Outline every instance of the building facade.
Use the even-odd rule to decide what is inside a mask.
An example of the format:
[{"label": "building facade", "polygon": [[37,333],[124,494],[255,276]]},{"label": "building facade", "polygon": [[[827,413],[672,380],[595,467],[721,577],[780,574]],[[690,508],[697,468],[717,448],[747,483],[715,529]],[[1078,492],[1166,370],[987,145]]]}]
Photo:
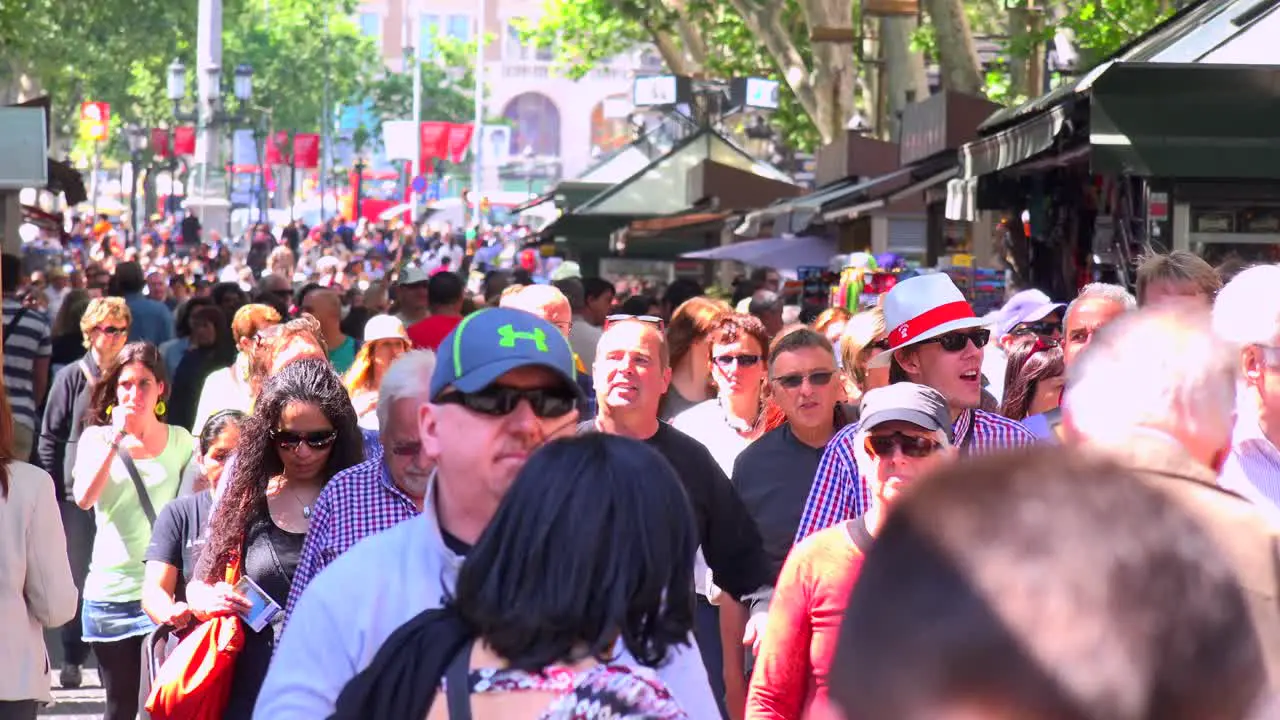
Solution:
[{"label": "building facade", "polygon": [[555,47],[537,47],[522,41],[520,28],[541,17],[541,0],[488,0],[482,23],[477,17],[480,3],[475,0],[364,0],[355,19],[365,34],[378,40],[388,68],[399,72],[405,68],[404,48],[411,43],[424,59],[439,37],[470,41],[480,32],[491,39],[485,49],[486,110],[489,118],[506,117],[511,126],[485,145],[481,156],[488,178],[500,178],[505,189],[541,188],[556,179],[572,177],[586,169],[597,155],[630,141],[631,86],[634,75],[661,71],[661,61],[653,50],[641,49],[597,66],[581,80],[570,80],[555,59]]}]

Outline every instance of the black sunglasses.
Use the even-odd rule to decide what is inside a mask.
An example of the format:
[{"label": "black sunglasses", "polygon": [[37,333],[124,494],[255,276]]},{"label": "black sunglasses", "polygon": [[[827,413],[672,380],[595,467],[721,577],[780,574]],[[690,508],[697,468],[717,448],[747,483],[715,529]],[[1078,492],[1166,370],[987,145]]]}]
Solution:
[{"label": "black sunglasses", "polygon": [[723,368],[731,366],[735,364],[739,367],[752,367],[759,363],[762,359],[760,355],[752,354],[727,354],[713,357],[715,364]]},{"label": "black sunglasses", "polygon": [[834,376],[834,371],[829,370],[812,372],[808,374],[791,374],[775,377],[774,381],[782,387],[786,389],[796,389],[801,387],[806,379],[815,387],[823,387],[828,385]]},{"label": "black sunglasses", "polygon": [[895,448],[900,449],[905,456],[917,459],[926,457],[937,451],[941,445],[935,440],[930,438],[910,435],[899,432],[882,435],[867,435],[865,442],[865,450],[874,457],[886,457],[891,456]]},{"label": "black sunglasses", "polygon": [[938,343],[944,351],[952,353],[963,351],[971,340],[975,348],[981,349],[988,343],[990,336],[990,331],[986,329],[980,329],[967,332],[954,332],[945,334],[941,336],[921,341],[921,344],[932,343]]},{"label": "black sunglasses", "polygon": [[304,443],[312,449],[320,450],[330,447],[336,440],[338,433],[334,430],[324,431],[298,432],[283,430],[277,430],[270,435],[279,448],[295,451]]},{"label": "black sunglasses", "polygon": [[1025,336],[1029,335],[1046,336],[1051,336],[1062,331],[1062,322],[1040,321],[1032,323],[1024,323],[1014,327],[1010,334],[1016,336]]},{"label": "black sunglasses", "polygon": [[540,418],[555,418],[565,416],[575,408],[577,399],[575,394],[565,389],[520,389],[497,385],[492,385],[473,393],[453,392],[439,397],[436,402],[442,404],[458,404],[473,412],[496,417],[505,416],[515,411],[521,401],[528,401],[535,415]]},{"label": "black sunglasses", "polygon": [[422,446],[421,442],[406,442],[391,444],[388,448],[392,455],[404,457],[414,457],[419,455],[422,450]]},{"label": "black sunglasses", "polygon": [[109,336],[117,336],[127,334],[129,328],[117,327],[109,327],[106,326],[97,328],[97,331]]}]

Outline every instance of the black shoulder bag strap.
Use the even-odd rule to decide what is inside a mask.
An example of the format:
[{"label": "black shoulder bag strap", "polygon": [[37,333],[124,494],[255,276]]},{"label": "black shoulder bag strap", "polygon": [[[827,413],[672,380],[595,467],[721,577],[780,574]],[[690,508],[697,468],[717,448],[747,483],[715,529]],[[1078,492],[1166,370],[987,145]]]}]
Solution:
[{"label": "black shoulder bag strap", "polygon": [[13,331],[19,324],[21,320],[28,312],[29,308],[25,307],[20,307],[15,313],[12,319],[4,327],[2,340],[5,344]]},{"label": "black shoulder bag strap", "polygon": [[144,513],[152,529],[156,520],[156,513],[140,474],[134,461],[127,449],[117,446],[117,453],[131,478],[140,501]]},{"label": "black shoulder bag strap", "polygon": [[471,654],[474,641],[465,643],[461,649],[450,663],[446,671],[446,697],[449,720],[472,720],[470,697],[471,693],[469,682],[469,674]]}]

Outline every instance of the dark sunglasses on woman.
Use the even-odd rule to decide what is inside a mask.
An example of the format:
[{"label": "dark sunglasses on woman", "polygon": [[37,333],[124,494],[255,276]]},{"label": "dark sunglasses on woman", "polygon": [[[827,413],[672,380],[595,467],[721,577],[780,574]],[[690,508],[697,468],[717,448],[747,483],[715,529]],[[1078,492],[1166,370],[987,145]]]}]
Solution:
[{"label": "dark sunglasses on woman", "polygon": [[895,448],[900,449],[904,456],[917,459],[927,457],[937,451],[941,445],[935,440],[930,438],[910,435],[898,432],[887,434],[877,435],[870,434],[866,436],[865,445],[866,452],[873,457],[888,457],[892,455]]},{"label": "dark sunglasses on woman", "polygon": [[295,451],[304,443],[311,449],[320,450],[328,448],[336,441],[337,432],[333,430],[325,431],[298,432],[283,430],[277,430],[270,435],[279,448]]},{"label": "dark sunglasses on woman", "polygon": [[752,354],[728,354],[717,356],[713,358],[714,363],[723,368],[729,367],[735,364],[739,367],[752,367],[759,363],[762,359],[760,355]]},{"label": "dark sunglasses on woman", "polygon": [[828,385],[834,376],[834,371],[828,370],[818,371],[807,374],[791,374],[775,377],[774,380],[780,386],[785,389],[792,390],[800,388],[806,379],[815,387],[823,387]]},{"label": "dark sunglasses on woman", "polygon": [[576,394],[566,389],[546,389],[542,388],[528,389],[521,389],[498,385],[492,385],[473,393],[453,392],[440,397],[435,401],[440,404],[457,404],[477,413],[497,417],[508,415],[516,409],[522,400],[528,401],[535,415],[540,418],[553,418],[565,416],[575,408],[577,399]]},{"label": "dark sunglasses on woman", "polygon": [[986,329],[979,329],[963,332],[954,332],[921,341],[921,344],[936,343],[940,345],[944,351],[953,353],[963,351],[968,343],[972,342],[975,348],[981,349],[988,343],[990,336],[990,331]]},{"label": "dark sunglasses on woman", "polygon": [[1048,337],[1061,332],[1063,327],[1061,322],[1049,321],[1040,321],[1031,323],[1024,323],[1017,326],[1010,332],[1011,335],[1018,336],[1025,336],[1032,335]]},{"label": "dark sunglasses on woman", "polygon": [[128,333],[128,328],[124,327],[113,327],[103,326],[95,329],[99,332],[109,336],[116,336],[123,335]]}]

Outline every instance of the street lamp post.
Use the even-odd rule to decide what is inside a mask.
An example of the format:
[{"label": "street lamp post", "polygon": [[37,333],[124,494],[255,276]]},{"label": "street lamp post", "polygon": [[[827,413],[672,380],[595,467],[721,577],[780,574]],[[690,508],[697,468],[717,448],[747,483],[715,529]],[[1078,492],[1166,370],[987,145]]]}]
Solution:
[{"label": "street lamp post", "polygon": [[[210,187],[210,165],[214,166],[216,172],[223,172],[218,163],[220,144],[213,131],[222,126],[244,123],[253,91],[252,68],[244,63],[234,69],[231,91],[237,101],[236,112],[228,112],[222,105],[221,66],[216,63],[206,64],[202,69],[200,88],[204,92],[191,110],[181,107],[186,97],[186,66],[177,59],[168,67],[167,95],[173,106],[173,115],[179,122],[195,122],[200,139],[198,143],[199,185],[195,199],[189,196],[188,205],[196,204],[202,225],[211,224],[222,230],[226,231],[228,218],[225,213],[229,206],[222,189]],[[215,212],[219,213],[216,222],[209,222]]]},{"label": "street lamp post", "polygon": [[138,200],[137,193],[139,169],[143,154],[149,146],[149,130],[134,124],[129,124],[125,129],[125,135],[130,155],[130,169],[129,212],[134,238],[140,243],[139,225],[141,215],[138,211]]},{"label": "street lamp post", "polygon": [[529,197],[533,196],[532,186],[536,160],[533,148],[527,145],[522,152],[527,185],[526,190]]}]

